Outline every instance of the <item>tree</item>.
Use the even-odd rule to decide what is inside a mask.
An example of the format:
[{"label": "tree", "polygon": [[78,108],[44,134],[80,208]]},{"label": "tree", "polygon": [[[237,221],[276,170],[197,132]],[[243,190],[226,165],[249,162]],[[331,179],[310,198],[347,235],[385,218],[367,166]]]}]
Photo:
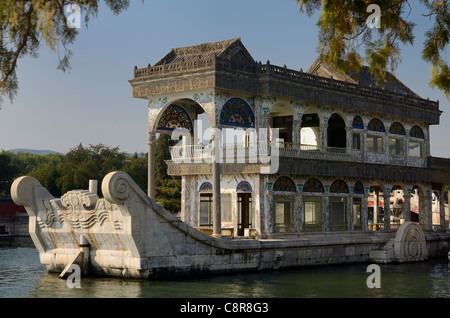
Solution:
[{"label": "tree", "polygon": [[125,164],[122,170],[127,173],[136,183],[144,192],[147,192],[148,178],[148,153],[143,157],[139,157],[136,152]]},{"label": "tree", "polygon": [[155,148],[155,176],[156,178],[155,183],[156,201],[162,202],[165,209],[172,212],[178,212],[181,208],[181,181],[180,177],[172,177],[167,174],[167,165],[164,161],[171,159],[169,147],[174,145],[176,141],[171,140],[171,135],[161,134],[158,139]]},{"label": "tree", "polygon": [[9,195],[11,186],[14,178],[17,173],[18,168],[11,163],[11,159],[8,153],[7,153],[3,151],[0,154],[0,195]]},{"label": "tree", "polygon": [[[97,15],[99,2],[98,0],[1,0],[0,5],[0,106],[3,96],[8,96],[11,102],[18,91],[18,81],[16,71],[19,59],[25,56],[37,57],[39,48],[42,43],[54,52],[60,42],[64,48],[64,55],[59,60],[57,68],[63,71],[70,70],[70,58],[73,54],[67,47],[74,42],[78,32],[76,28],[69,25],[67,21],[72,12],[83,12],[86,28],[90,18]],[[115,15],[128,8],[130,0],[104,0],[106,4]],[[67,11],[69,4],[74,11]]]},{"label": "tree", "polygon": [[[411,46],[414,42],[414,28],[416,24],[407,20],[412,9],[408,0],[349,0],[344,2],[340,0],[296,0],[300,7],[300,12],[312,16],[318,9],[322,10],[317,23],[319,30],[319,42],[318,49],[323,58],[333,64],[342,71],[358,74],[359,69],[363,64],[367,65],[379,84],[383,84],[386,80],[386,72],[389,68],[391,72],[395,71],[401,59],[400,44]],[[443,56],[449,42],[450,30],[450,10],[448,0],[419,0],[428,12],[425,17],[434,18],[434,24],[425,34],[426,38],[422,54],[422,59],[431,64],[431,75],[430,86],[435,87],[443,91],[446,97],[450,100],[450,71],[448,63]],[[377,7],[369,7],[373,2],[377,3],[381,15],[378,26],[374,24],[377,13]],[[361,48],[365,48],[365,53],[360,53]]]},{"label": "tree", "polygon": [[[118,147],[112,148],[106,146],[102,144],[92,145],[88,148],[84,148],[81,143],[77,147],[72,149],[66,154],[62,163],[59,182],[59,186],[63,194],[71,190],[78,189],[87,189],[91,178],[101,182],[108,172],[121,170],[127,157],[124,153],[120,152]],[[99,195],[101,195],[101,189],[98,189]]]}]

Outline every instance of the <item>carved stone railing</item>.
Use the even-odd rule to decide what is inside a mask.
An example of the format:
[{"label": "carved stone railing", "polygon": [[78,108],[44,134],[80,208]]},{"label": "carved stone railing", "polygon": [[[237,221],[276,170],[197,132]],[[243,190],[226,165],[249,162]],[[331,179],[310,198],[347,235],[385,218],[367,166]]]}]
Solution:
[{"label": "carved stone railing", "polygon": [[304,83],[307,83],[331,88],[338,91],[358,93],[386,99],[389,99],[406,103],[411,104],[419,105],[423,107],[427,107],[432,109],[439,110],[439,102],[407,95],[386,90],[375,87],[366,86],[319,76],[278,66],[269,63],[261,66],[261,72]]},{"label": "carved stone railing", "polygon": [[216,57],[212,57],[206,59],[185,61],[174,63],[150,66],[143,68],[139,68],[135,67],[134,72],[134,79],[144,78],[149,77],[157,77],[165,75],[180,73],[186,71],[200,70],[209,69],[214,69],[216,64]]},{"label": "carved stone railing", "polygon": [[[351,161],[360,161],[359,151],[355,151],[345,148],[325,147],[314,145],[287,143],[277,143],[273,146],[268,142],[250,142],[246,143],[238,143],[222,144],[219,159],[223,162],[239,162],[243,160],[246,162],[254,162],[249,159],[261,156],[276,156],[290,158],[300,158],[305,159],[328,160]],[[211,162],[212,158],[212,149],[210,145],[188,145],[186,146],[176,146],[170,147],[172,161],[177,162],[194,163],[199,162]]]},{"label": "carved stone railing", "polygon": [[282,67],[270,64],[270,61],[266,64],[256,63],[239,62],[224,58],[220,58],[216,56],[206,58],[191,60],[173,63],[150,66],[143,68],[134,68],[134,79],[150,78],[173,74],[179,74],[184,72],[188,72],[204,70],[230,70],[236,72],[252,73],[258,75],[271,75],[301,83],[316,85],[322,87],[326,87],[340,92],[361,94],[405,103],[435,110],[439,110],[439,102],[421,98],[418,96],[411,96],[382,89],[375,87],[365,86],[315,75],[301,71],[292,70],[286,67]]}]

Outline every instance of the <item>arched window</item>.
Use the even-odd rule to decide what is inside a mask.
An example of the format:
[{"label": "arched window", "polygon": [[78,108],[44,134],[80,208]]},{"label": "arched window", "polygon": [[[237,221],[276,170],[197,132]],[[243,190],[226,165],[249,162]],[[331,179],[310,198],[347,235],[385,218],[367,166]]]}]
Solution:
[{"label": "arched window", "polygon": [[236,192],[252,192],[252,188],[249,182],[245,181],[242,181],[237,185]]},{"label": "arched window", "polygon": [[312,178],[306,181],[303,187],[303,192],[324,192],[324,189],[322,184],[318,179]]},{"label": "arched window", "polygon": [[186,111],[180,106],[173,104],[167,107],[162,114],[158,123],[157,129],[174,131],[173,130],[177,129],[187,129],[191,133],[193,133],[193,128],[192,121],[190,117]]},{"label": "arched window", "polygon": [[289,177],[281,176],[275,182],[273,186],[273,191],[279,191],[292,192],[296,192],[296,190],[295,183]]},{"label": "arched window", "polygon": [[213,209],[213,193],[212,195],[213,187],[210,182],[203,182],[199,189],[200,195],[200,218],[199,220],[200,226],[208,227],[212,227],[213,223],[213,215],[212,217]]},{"label": "arched window", "polygon": [[[367,137],[366,141],[367,149],[369,153],[383,153],[384,151],[383,140],[383,136],[382,136],[375,134],[368,134]],[[385,128],[383,123],[379,119],[375,118],[374,118],[369,121],[367,128],[369,131],[378,132],[385,132]]]},{"label": "arched window", "polygon": [[398,122],[395,122],[390,126],[389,133],[399,135],[406,135],[405,130],[403,126],[403,125]]},{"label": "arched window", "polygon": [[230,98],[224,105],[221,112],[220,117],[220,123],[229,125],[245,127],[254,127],[254,116],[253,112],[250,107],[246,102],[239,98]]},{"label": "arched window", "polygon": [[213,191],[213,187],[211,183],[209,182],[206,182],[202,183],[202,184],[199,189],[199,192],[204,193],[211,193]]},{"label": "arched window", "polygon": [[[389,142],[389,151],[390,155],[399,156],[404,156],[405,152],[405,146],[403,138],[401,138],[389,137],[388,144]],[[396,122],[395,122],[390,126],[389,133],[392,134],[398,135],[402,136],[407,134],[406,133],[404,127],[400,123]]]},{"label": "arched window", "polygon": [[[410,140],[409,143],[409,156],[422,158],[424,154],[423,147],[423,141],[414,140]],[[414,138],[423,139],[424,139],[424,135],[423,131],[419,126],[415,125],[411,128],[410,132],[410,136]]]},{"label": "arched window", "polygon": [[333,193],[349,193],[349,190],[347,185],[343,180],[337,179],[331,184],[330,188],[330,192]]},{"label": "arched window", "polygon": [[411,137],[424,139],[424,135],[423,131],[419,126],[415,125],[411,128],[410,133],[410,135]]},{"label": "arched window", "polygon": [[381,120],[377,119],[378,118],[374,118],[370,120],[368,124],[367,129],[371,131],[385,132],[385,128],[384,125]]},{"label": "arched window", "polygon": [[356,115],[353,120],[352,123],[352,127],[354,128],[363,129],[364,127],[362,118],[358,115]]},{"label": "arched window", "polygon": [[357,194],[364,194],[364,189],[363,185],[361,181],[356,181],[354,187],[354,193]]}]

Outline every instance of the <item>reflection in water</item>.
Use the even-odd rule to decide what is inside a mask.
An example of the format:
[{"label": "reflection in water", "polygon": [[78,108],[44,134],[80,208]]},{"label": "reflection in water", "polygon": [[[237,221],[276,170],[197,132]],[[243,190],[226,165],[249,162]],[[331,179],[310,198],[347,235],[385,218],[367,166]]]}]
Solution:
[{"label": "reflection in water", "polygon": [[141,285],[139,281],[133,280],[125,280],[110,278],[81,278],[81,288],[69,288],[65,279],[60,279],[57,274],[48,274],[40,278],[40,279],[32,291],[27,294],[27,297],[38,298],[36,297],[52,298],[56,297],[63,298],[68,298],[72,297],[77,298],[137,298],[141,297]]},{"label": "reflection in water", "polygon": [[421,263],[380,265],[381,271],[381,289],[369,289],[365,283],[370,273],[366,272],[368,264],[311,267],[294,270],[223,275],[187,278],[175,280],[144,281],[140,280],[112,278],[81,278],[81,288],[68,288],[65,280],[59,278],[57,274],[48,274],[44,265],[40,264],[38,254],[33,245],[18,242],[11,248],[0,248],[0,297],[63,298],[157,298],[162,297],[217,298],[284,298],[313,297],[339,297],[343,298],[364,297],[420,297],[424,298],[437,297],[450,298],[450,268],[447,259],[434,259]]}]

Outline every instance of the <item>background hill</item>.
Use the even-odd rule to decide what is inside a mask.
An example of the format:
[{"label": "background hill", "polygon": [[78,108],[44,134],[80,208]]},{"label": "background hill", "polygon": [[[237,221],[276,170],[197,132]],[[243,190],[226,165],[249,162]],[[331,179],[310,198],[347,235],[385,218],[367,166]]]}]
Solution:
[{"label": "background hill", "polygon": [[13,153],[17,153],[21,152],[35,154],[41,155],[52,154],[63,154],[58,152],[50,150],[41,150],[31,149],[20,148],[16,149],[12,149],[6,150]]}]

